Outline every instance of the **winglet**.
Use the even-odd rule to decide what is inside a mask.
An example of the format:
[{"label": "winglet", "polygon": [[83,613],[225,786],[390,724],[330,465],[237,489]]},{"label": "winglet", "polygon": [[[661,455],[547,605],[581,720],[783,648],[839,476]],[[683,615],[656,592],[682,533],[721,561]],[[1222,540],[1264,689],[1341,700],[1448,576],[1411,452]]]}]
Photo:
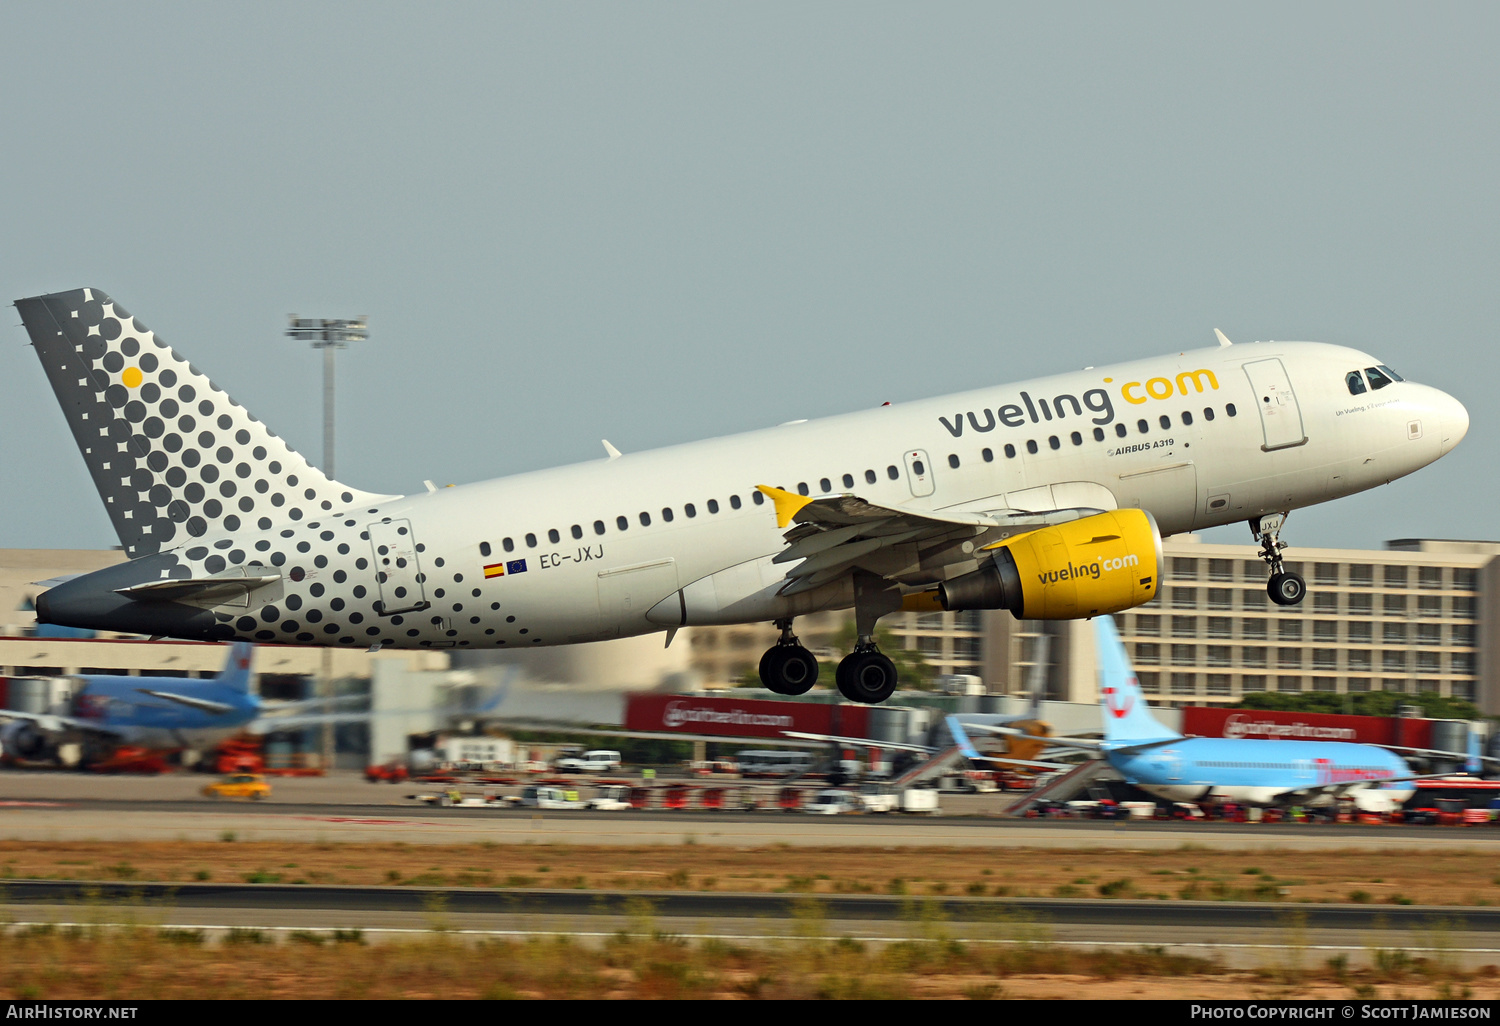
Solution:
[{"label": "winglet", "polygon": [[621,457],[622,453],[606,439],[603,439],[602,444],[606,451],[610,462]]},{"label": "winglet", "polygon": [[810,497],[796,494],[772,486],[760,485],[756,489],[771,498],[774,504],[777,515],[778,527],[785,528],[799,511],[814,500]]},{"label": "winglet", "polygon": [[1221,330],[1215,328],[1215,334],[1218,340],[1220,347],[1227,347],[1232,345],[1231,341],[1227,338]]}]

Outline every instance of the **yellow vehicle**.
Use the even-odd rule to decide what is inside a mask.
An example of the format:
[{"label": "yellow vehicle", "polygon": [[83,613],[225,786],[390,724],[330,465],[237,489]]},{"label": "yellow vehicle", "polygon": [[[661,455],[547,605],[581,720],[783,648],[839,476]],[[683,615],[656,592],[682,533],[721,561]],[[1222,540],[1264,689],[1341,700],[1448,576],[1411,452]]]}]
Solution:
[{"label": "yellow vehicle", "polygon": [[205,786],[202,793],[206,796],[216,798],[246,798],[258,800],[268,797],[271,790],[269,785],[262,776],[254,774],[231,774],[215,783]]}]

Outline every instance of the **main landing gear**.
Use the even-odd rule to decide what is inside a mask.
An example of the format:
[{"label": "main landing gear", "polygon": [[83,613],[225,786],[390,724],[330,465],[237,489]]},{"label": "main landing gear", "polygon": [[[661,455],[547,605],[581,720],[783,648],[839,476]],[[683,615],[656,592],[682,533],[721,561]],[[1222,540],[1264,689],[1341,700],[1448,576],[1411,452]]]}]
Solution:
[{"label": "main landing gear", "polygon": [[1252,518],[1249,522],[1250,529],[1261,545],[1260,555],[1271,571],[1267,586],[1268,595],[1275,604],[1289,606],[1300,604],[1304,598],[1307,590],[1304,579],[1299,575],[1285,569],[1281,553],[1287,545],[1279,540],[1279,534],[1288,513],[1275,513]]},{"label": "main landing gear", "polygon": [[776,645],[766,651],[759,664],[759,676],[765,687],[775,693],[783,695],[802,695],[812,688],[819,676],[819,664],[811,652],[802,646],[791,630],[792,620],[788,618],[775,621],[775,625],[782,631]]},{"label": "main landing gear", "polygon": [[864,573],[855,573],[855,594],[856,644],[853,652],[842,660],[836,670],[835,680],[840,693],[850,701],[866,704],[882,703],[893,694],[898,684],[898,674],[894,663],[879,651],[874,638],[875,625],[880,617],[901,608],[901,596],[879,577]]}]

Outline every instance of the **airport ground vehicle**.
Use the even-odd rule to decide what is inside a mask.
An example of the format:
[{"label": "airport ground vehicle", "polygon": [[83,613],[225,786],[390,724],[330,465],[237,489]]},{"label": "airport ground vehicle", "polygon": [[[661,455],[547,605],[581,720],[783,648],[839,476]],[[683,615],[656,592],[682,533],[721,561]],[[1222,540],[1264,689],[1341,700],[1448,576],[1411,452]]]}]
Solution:
[{"label": "airport ground vehicle", "polygon": [[866,811],[873,813],[888,813],[900,811],[901,807],[901,795],[894,789],[886,785],[876,784],[866,784],[858,793]]},{"label": "airport ground vehicle", "polygon": [[803,811],[810,814],[829,815],[855,814],[865,811],[865,806],[859,795],[847,790],[837,789],[829,789],[818,792],[803,807]]},{"label": "airport ground vehicle", "polygon": [[262,776],[255,774],[234,774],[203,787],[204,796],[216,798],[244,798],[259,800],[269,797],[271,790],[270,786]]},{"label": "airport ground vehicle", "polygon": [[621,767],[620,752],[611,750],[590,750],[577,755],[564,756],[555,760],[553,768],[558,772],[591,773],[613,772]]},{"label": "airport ground vehicle", "polygon": [[576,792],[557,787],[542,785],[528,785],[523,790],[518,803],[524,807],[548,810],[569,810],[586,808],[588,804],[576,797]]},{"label": "airport ground vehicle", "polygon": [[587,801],[588,808],[603,811],[621,811],[628,810],[634,807],[630,799],[632,788],[628,785],[607,785],[600,788],[598,794]]},{"label": "airport ground vehicle", "polygon": [[765,777],[780,777],[803,771],[811,767],[814,757],[806,751],[790,749],[772,749],[768,750],[749,750],[738,752],[736,758],[741,776],[745,778]]}]

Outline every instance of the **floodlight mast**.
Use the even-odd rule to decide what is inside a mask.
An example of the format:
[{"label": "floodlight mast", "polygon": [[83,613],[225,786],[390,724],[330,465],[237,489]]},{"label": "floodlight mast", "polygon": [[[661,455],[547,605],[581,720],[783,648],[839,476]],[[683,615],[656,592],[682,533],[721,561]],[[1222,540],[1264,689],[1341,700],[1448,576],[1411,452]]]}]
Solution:
[{"label": "floodlight mast", "polygon": [[334,319],[300,318],[293,314],[285,337],[310,342],[313,348],[323,350],[324,378],[324,412],[323,471],[331,479],[335,479],[335,385],[335,351],[346,347],[350,342],[367,340],[368,334],[367,318],[363,316],[356,319]]},{"label": "floodlight mast", "polygon": [[[363,315],[355,319],[333,319],[301,318],[293,314],[285,337],[310,342],[314,349],[323,350],[324,420],[323,471],[330,480],[335,480],[335,354],[338,349],[346,348],[350,342],[367,340],[368,335],[367,318]],[[319,690],[326,701],[325,710],[326,716],[321,731],[321,763],[325,773],[334,769],[336,744],[332,719],[333,697],[332,649],[325,646],[322,650]]]}]

